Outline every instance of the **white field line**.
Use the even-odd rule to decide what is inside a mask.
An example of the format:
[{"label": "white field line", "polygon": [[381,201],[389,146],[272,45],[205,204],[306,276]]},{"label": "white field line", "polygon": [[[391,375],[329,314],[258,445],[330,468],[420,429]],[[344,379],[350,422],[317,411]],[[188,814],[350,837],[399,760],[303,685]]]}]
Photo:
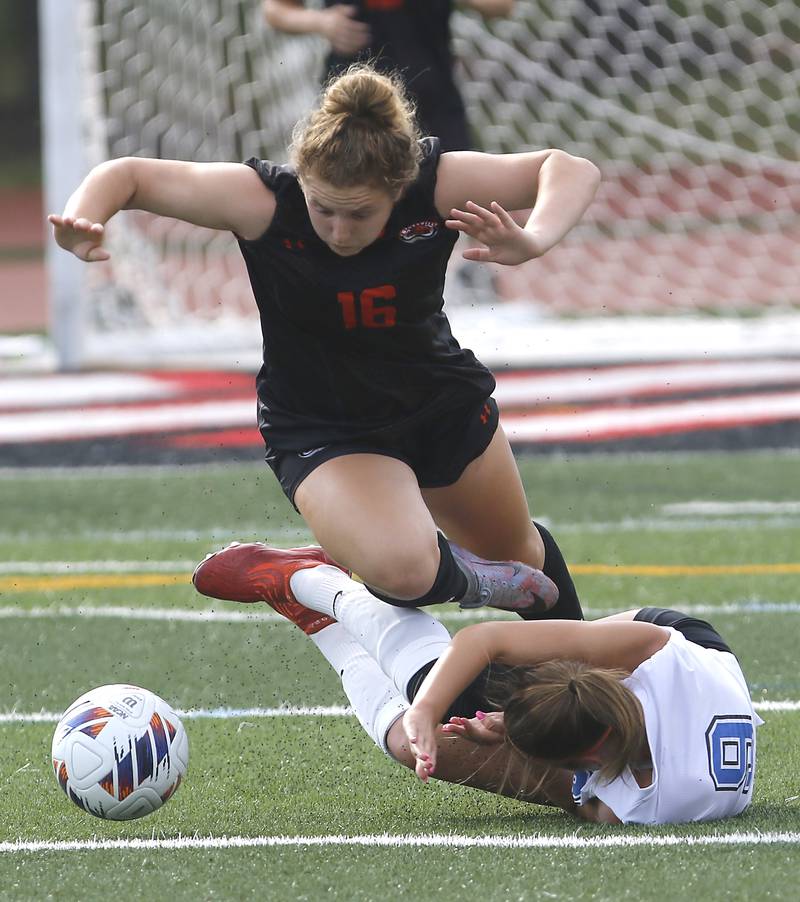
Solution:
[{"label": "white field line", "polygon": [[[272,708],[239,708],[223,707],[212,709],[199,709],[175,710],[180,718],[190,720],[222,720],[248,718],[259,719],[289,717],[353,717],[353,710],[346,706],[283,706]],[[44,711],[28,713],[15,711],[0,712],[0,723],[41,723],[58,722],[62,713]]]},{"label": "white field line", "polygon": [[[0,574],[43,574],[184,572],[191,573],[200,560],[199,556],[191,559],[155,560],[90,560],[58,561],[14,560],[0,561]],[[610,530],[639,531],[647,529],[670,531],[692,529],[791,528],[800,525],[800,504],[798,504],[798,517],[745,520],[695,520],[681,521],[667,520],[645,521],[633,519],[624,521],[557,524],[544,520],[549,529],[562,533],[571,532],[606,532]],[[155,538],[173,540],[197,540],[205,537],[201,533],[183,530],[166,535],[162,529],[158,536],[146,531],[139,531],[106,535],[96,531],[91,534],[70,533],[72,538],[101,538],[119,543]],[[289,536],[299,542],[311,542],[311,537],[301,529],[287,527],[282,530],[272,530],[270,538],[285,540]],[[0,541],[19,541],[37,538],[28,534],[5,534],[0,531]],[[220,548],[230,536],[229,532],[218,531]],[[52,540],[55,534],[49,531],[47,538]]]},{"label": "white field line", "polygon": [[[140,621],[167,621],[189,623],[271,623],[291,626],[290,622],[281,615],[268,610],[247,608],[230,610],[141,607],[108,605],[17,607],[0,605],[0,620],[13,619],[55,619],[64,618],[129,620]],[[736,614],[800,614],[800,601],[778,602],[746,600],[716,605],[675,602],[674,608],[691,615]],[[501,611],[484,609],[469,611],[450,610],[442,611],[437,617],[443,622],[459,622],[480,619],[515,619],[513,615]],[[619,612],[624,606],[609,608],[584,607],[584,613],[590,619]]]},{"label": "white field line", "polygon": [[700,514],[706,516],[756,515],[789,514],[800,514],[800,501],[768,501],[753,499],[751,500],[725,501],[695,500],[688,502],[667,504],[660,507],[663,514],[670,515],[677,515],[692,516]]},{"label": "white field line", "polygon": [[[283,706],[275,708],[239,708],[223,707],[212,709],[188,709],[175,711],[180,718],[190,720],[215,720],[262,719],[292,717],[350,717],[355,715],[349,706]],[[0,724],[57,723],[64,712],[24,712],[13,710],[0,713]],[[766,712],[793,712],[800,711],[800,700],[754,700],[753,705],[756,710]]]},{"label": "white field line", "polygon": [[[91,529],[43,532],[0,530],[0,542],[17,544],[21,542],[62,539],[100,541],[107,545],[119,546],[139,541],[169,541],[186,542],[203,541],[219,547],[235,539],[239,541],[262,541],[266,537],[271,542],[282,545],[307,544],[313,541],[311,534],[303,526],[287,526],[265,529],[263,524],[237,524],[235,531],[229,526],[212,526],[201,529],[173,529],[167,528],[105,531]],[[754,512],[745,517],[736,516],[731,512],[714,516],[699,517],[687,512],[685,517],[625,518],[611,521],[559,522],[546,517],[541,517],[541,522],[553,531],[560,533],[581,533],[687,531],[796,528],[800,522],[800,510],[795,514],[792,507],[772,513],[765,511],[761,517]],[[4,572],[19,572],[12,569],[13,561],[0,564]],[[191,570],[198,561],[185,561],[183,566]],[[76,569],[79,562],[68,562]]]},{"label": "white field line", "polygon": [[[105,531],[92,529],[75,529],[62,532],[0,530],[0,542],[16,543],[32,541],[74,539],[100,541],[106,544],[125,544],[138,541],[178,541],[182,542],[205,541],[212,544],[214,550],[234,540],[243,541],[263,541],[266,531],[263,523],[251,524],[237,524],[235,531],[229,526],[214,525],[199,529],[178,529],[166,528]],[[310,533],[303,526],[286,526],[268,529],[270,541],[276,544],[307,544],[312,541]]]},{"label": "white field line", "polygon": [[154,528],[110,531],[87,529],[74,529],[61,531],[0,530],[0,542],[17,543],[31,541],[73,539],[100,541],[106,544],[125,544],[138,541],[206,541],[214,545],[213,550],[234,540],[243,541],[262,541],[268,531],[270,541],[276,544],[307,544],[312,541],[310,533],[302,526],[283,526],[266,530],[264,523],[237,524],[234,531],[230,526],[213,525],[199,529]]},{"label": "white field line", "polygon": [[652,835],[617,835],[585,837],[574,834],[565,836],[529,835],[503,836],[473,836],[453,834],[392,835],[388,834],[364,835],[198,837],[194,836],[167,838],[55,841],[28,841],[0,842],[0,853],[71,852],[110,850],[193,850],[280,847],[358,846],[398,848],[413,847],[526,849],[537,848],[566,849],[589,849],[648,847],[797,845],[800,840],[799,832],[734,832],[721,834],[699,835],[658,834]]},{"label": "white field line", "polygon": [[546,518],[542,518],[543,524],[553,531],[560,533],[596,533],[605,534],[609,532],[686,532],[723,531],[753,529],[759,530],[796,528],[800,522],[800,515],[787,514],[778,516],[768,515],[763,516],[733,517],[729,515],[720,518],[687,516],[686,518],[626,518],[616,521],[598,521],[561,523],[550,523]]}]

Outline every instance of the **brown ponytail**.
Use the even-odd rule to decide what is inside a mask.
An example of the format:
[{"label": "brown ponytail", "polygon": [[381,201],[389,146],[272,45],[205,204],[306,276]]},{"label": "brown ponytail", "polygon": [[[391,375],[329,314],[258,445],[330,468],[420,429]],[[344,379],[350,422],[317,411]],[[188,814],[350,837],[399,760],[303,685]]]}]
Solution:
[{"label": "brown ponytail", "polygon": [[508,740],[518,750],[533,757],[553,762],[580,757],[595,745],[610,730],[614,740],[614,757],[599,770],[603,780],[612,780],[621,774],[627,764],[636,759],[645,735],[643,714],[638,698],[620,681],[627,676],[627,672],[591,667],[585,663],[570,661],[550,661],[514,674],[515,685],[505,706],[505,726]]},{"label": "brown ponytail", "polygon": [[310,174],[336,187],[370,185],[384,188],[391,193],[402,190],[416,179],[420,160],[419,135],[413,108],[398,77],[380,74],[367,64],[355,64],[326,85],[318,108],[295,127],[289,157],[300,178]]}]

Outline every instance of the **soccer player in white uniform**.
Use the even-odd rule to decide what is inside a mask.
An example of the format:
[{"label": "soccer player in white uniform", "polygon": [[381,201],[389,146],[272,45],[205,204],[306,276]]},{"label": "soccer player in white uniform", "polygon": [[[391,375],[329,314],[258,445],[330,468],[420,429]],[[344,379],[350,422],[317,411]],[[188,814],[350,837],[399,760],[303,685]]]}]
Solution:
[{"label": "soccer player in white uniform", "polygon": [[[752,798],[756,743],[756,728],[762,721],[753,710],[742,671],[732,652],[700,645],[671,626],[666,643],[621,681],[641,705],[648,747],[644,765],[651,779],[641,785],[628,763],[616,778],[604,782],[601,770],[585,770],[575,775],[572,795],[579,806],[599,799],[621,822],[649,824],[712,820],[738,814],[748,806]],[[661,609],[646,609],[666,618],[678,614]]]},{"label": "soccer player in white uniform", "polygon": [[[463,628],[452,639],[443,625],[424,611],[387,606],[329,560],[319,548],[280,550],[257,544],[230,548],[209,557],[195,570],[194,583],[202,594],[244,602],[265,601],[308,634],[338,673],[361,724],[377,745],[426,782],[431,776],[562,808],[583,820],[608,823],[666,824],[717,819],[740,814],[752,800],[756,760],[756,728],[759,724],[739,662],[716,630],[708,623],[665,608],[642,608],[594,621],[484,622]],[[239,559],[258,560],[258,567],[239,567]]]}]

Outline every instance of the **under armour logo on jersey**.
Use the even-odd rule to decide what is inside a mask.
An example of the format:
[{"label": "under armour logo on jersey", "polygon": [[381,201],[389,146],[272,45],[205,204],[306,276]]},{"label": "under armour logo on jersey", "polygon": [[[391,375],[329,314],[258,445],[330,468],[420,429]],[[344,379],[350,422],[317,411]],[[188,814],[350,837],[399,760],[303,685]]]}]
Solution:
[{"label": "under armour logo on jersey", "polygon": [[408,225],[401,229],[398,236],[405,242],[410,243],[423,239],[428,239],[433,237],[439,232],[439,222],[432,220],[425,220]]}]

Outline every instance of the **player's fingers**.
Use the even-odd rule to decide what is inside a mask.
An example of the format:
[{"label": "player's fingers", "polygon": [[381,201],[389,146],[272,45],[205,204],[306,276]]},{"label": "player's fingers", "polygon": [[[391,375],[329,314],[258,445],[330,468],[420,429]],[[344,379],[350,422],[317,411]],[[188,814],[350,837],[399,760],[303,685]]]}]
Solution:
[{"label": "player's fingers", "polygon": [[85,257],[86,262],[101,262],[110,259],[110,252],[101,246],[95,246],[90,248]]},{"label": "player's fingers", "polygon": [[466,224],[455,220],[446,220],[445,224],[447,228],[458,231],[469,236],[476,236],[478,230],[472,226]]},{"label": "player's fingers", "polygon": [[452,220],[462,222],[477,227],[481,227],[485,221],[480,216],[472,212],[456,209],[455,208],[450,211]]},{"label": "player's fingers", "polygon": [[491,254],[488,248],[468,248],[462,252],[463,259],[475,262],[489,262],[491,259]]},{"label": "player's fingers", "polygon": [[481,206],[469,200],[466,205],[465,205],[470,213],[477,216],[485,223],[490,224],[494,224],[498,222],[498,217],[492,210]]},{"label": "player's fingers", "polygon": [[491,208],[493,212],[504,226],[509,227],[517,226],[517,224],[511,215],[500,204],[495,201],[492,201]]},{"label": "player's fingers", "polygon": [[447,723],[442,726],[442,733],[463,736],[467,735],[468,730],[463,724]]}]

